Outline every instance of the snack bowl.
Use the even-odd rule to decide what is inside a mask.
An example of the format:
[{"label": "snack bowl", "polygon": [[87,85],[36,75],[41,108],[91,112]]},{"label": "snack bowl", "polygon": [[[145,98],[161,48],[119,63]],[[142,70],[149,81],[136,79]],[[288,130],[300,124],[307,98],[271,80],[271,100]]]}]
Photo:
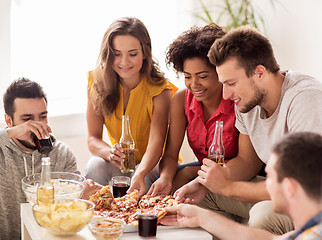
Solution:
[{"label": "snack bowl", "polygon": [[[60,199],[71,198],[76,199],[81,197],[85,188],[85,184],[86,178],[78,174],[67,172],[51,172],[51,176],[55,191],[54,196],[55,199]],[[30,202],[33,206],[37,201],[37,188],[40,182],[41,174],[37,172],[37,174],[28,175],[22,179],[22,188],[24,192],[28,202]]]},{"label": "snack bowl", "polygon": [[85,227],[87,223],[91,220],[94,210],[94,204],[89,201],[81,199],[60,199],[58,200],[54,200],[54,203],[49,205],[44,206],[40,206],[37,204],[33,205],[32,209],[34,217],[36,221],[40,226],[44,228],[49,232],[55,235],[64,236],[69,236],[75,234]]},{"label": "snack bowl", "polygon": [[113,240],[117,239],[123,234],[124,230],[125,223],[123,220],[111,218],[93,218],[91,222],[88,225],[90,230],[94,237],[98,240]]}]

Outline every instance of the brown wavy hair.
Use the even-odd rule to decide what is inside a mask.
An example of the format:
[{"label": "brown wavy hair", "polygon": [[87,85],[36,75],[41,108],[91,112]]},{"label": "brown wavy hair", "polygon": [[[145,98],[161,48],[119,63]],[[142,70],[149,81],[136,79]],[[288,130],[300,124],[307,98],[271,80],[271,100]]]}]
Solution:
[{"label": "brown wavy hair", "polygon": [[139,19],[132,17],[119,18],[111,24],[105,33],[101,43],[100,52],[97,60],[97,64],[93,78],[93,84],[89,95],[90,99],[93,104],[96,113],[105,116],[110,116],[115,110],[120,99],[119,90],[119,82],[120,82],[118,74],[114,71],[112,67],[114,60],[114,53],[112,43],[115,36],[122,35],[130,35],[138,39],[141,45],[144,58],[142,67],[140,73],[146,77],[148,83],[152,85],[162,85],[166,80],[163,73],[161,72],[157,63],[152,57],[151,40],[146,27]]}]

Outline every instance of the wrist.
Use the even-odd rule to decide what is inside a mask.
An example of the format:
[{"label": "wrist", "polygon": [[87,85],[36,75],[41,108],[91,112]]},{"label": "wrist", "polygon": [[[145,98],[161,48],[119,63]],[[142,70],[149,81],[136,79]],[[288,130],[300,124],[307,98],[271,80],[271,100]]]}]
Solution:
[{"label": "wrist", "polygon": [[220,188],[220,190],[219,194],[229,198],[232,198],[234,195],[235,190],[234,190],[237,183],[238,182],[233,181],[229,181],[229,183],[224,186],[225,187]]},{"label": "wrist", "polygon": [[163,172],[161,172],[160,175],[160,179],[162,179],[168,182],[172,182],[174,178],[174,175]]}]

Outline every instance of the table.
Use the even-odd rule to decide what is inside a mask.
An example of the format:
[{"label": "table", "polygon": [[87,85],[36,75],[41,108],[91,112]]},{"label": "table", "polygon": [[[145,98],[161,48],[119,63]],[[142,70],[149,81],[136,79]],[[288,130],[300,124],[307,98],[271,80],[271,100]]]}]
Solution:
[{"label": "table", "polygon": [[[80,240],[96,240],[93,236],[87,226],[75,235],[67,237],[61,237],[53,235],[49,233],[44,229],[39,226],[34,219],[32,211],[32,207],[30,203],[21,203],[21,224],[22,240]],[[152,239],[159,240],[194,240],[196,239],[201,240],[212,240],[212,235],[200,228],[176,228],[172,227],[160,226],[157,231],[157,236]],[[130,239],[133,240],[138,239],[143,240],[152,238],[145,238],[139,237],[137,232],[133,232],[129,233],[124,233],[119,240],[126,240]]]}]

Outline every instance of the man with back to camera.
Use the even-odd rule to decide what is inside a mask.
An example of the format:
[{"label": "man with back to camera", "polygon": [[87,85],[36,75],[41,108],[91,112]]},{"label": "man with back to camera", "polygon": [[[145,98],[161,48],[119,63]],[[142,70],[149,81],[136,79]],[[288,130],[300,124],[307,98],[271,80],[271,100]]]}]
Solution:
[{"label": "man with back to camera", "polygon": [[[69,147],[63,143],[55,139],[51,134],[51,129],[47,123],[47,98],[41,86],[37,83],[25,78],[20,78],[12,83],[7,89],[3,97],[6,127],[0,130],[0,223],[1,221],[0,236],[0,240],[12,240],[21,238],[20,219],[20,203],[27,202],[21,186],[21,182],[22,178],[28,175],[41,172],[41,160],[44,155],[37,151],[32,139],[32,134],[36,135],[38,139],[43,139],[50,135],[53,143],[53,149],[48,153],[51,160],[51,171],[80,173],[77,168],[75,156]],[[96,191],[101,187],[89,180],[86,183],[85,197]]]},{"label": "man with back to camera", "polygon": [[265,187],[264,178],[255,177],[262,167],[268,161],[272,145],[287,133],[306,131],[322,134],[322,85],[320,81],[308,76],[291,71],[281,71],[275,59],[269,40],[250,27],[241,27],[230,32],[220,39],[216,40],[208,54],[211,63],[217,67],[219,81],[223,83],[223,98],[234,100],[236,105],[236,126],[240,133],[239,140],[241,144],[237,157],[227,162],[225,167],[221,167],[209,159],[205,159],[196,179],[179,189],[174,195],[181,201],[200,203],[201,206],[220,212],[224,215],[233,219],[241,217],[246,221],[249,217],[248,225],[265,229],[276,234],[282,234],[293,229],[293,224],[287,216],[272,213],[272,204],[270,197]]},{"label": "man with back to camera", "polygon": [[272,200],[272,207],[275,212],[288,215],[292,220],[296,230],[285,234],[281,236],[277,236],[267,231],[242,225],[211,211],[191,205],[184,204],[175,206],[167,209],[171,214],[160,220],[162,224],[192,227],[200,226],[221,239],[257,240],[274,239],[297,240],[301,239],[306,240],[315,240],[322,239],[322,188],[321,184],[322,164],[321,158],[322,154],[322,135],[308,132],[298,132],[289,134],[273,147],[271,156],[266,167],[267,176],[266,183],[266,187]]}]

